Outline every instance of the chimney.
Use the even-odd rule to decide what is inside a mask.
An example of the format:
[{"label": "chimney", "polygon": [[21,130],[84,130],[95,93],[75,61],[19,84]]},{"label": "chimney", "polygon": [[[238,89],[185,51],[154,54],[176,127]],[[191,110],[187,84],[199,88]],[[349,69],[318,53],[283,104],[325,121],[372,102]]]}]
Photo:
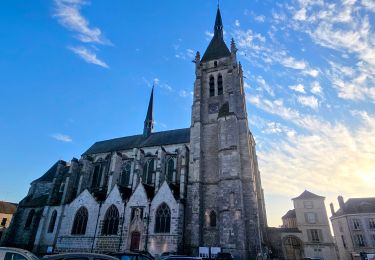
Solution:
[{"label": "chimney", "polygon": [[339,196],[338,197],[338,201],[340,208],[340,209],[344,210],[344,208],[345,206],[343,197],[341,195]]},{"label": "chimney", "polygon": [[332,216],[336,215],[335,214],[334,206],[333,203],[330,203],[330,208]]}]

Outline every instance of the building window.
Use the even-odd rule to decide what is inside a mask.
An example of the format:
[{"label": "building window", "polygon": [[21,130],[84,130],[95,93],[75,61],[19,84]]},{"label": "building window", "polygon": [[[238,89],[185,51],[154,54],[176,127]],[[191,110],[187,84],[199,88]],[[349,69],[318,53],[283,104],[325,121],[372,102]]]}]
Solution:
[{"label": "building window", "polygon": [[318,242],[322,241],[321,236],[321,230],[315,229],[309,229],[308,232],[308,236],[310,241],[314,242]]},{"label": "building window", "polygon": [[307,223],[311,224],[315,224],[317,222],[316,219],[316,214],[313,212],[309,212],[305,213],[305,219]]},{"label": "building window", "polygon": [[375,234],[371,234],[372,241],[373,243],[374,248],[375,246]]},{"label": "building window", "polygon": [[371,229],[375,229],[375,219],[374,218],[370,218],[369,221],[369,228]]},{"label": "building window", "polygon": [[153,179],[155,163],[155,159],[149,159],[144,165],[143,170],[143,174],[142,179],[143,183],[150,185],[153,185]]},{"label": "building window", "polygon": [[221,74],[220,73],[217,80],[218,90],[218,95],[222,95],[223,93],[223,79]]},{"label": "building window", "polygon": [[130,182],[131,166],[131,162],[129,161],[127,161],[123,166],[120,179],[120,185],[125,187],[129,186]]},{"label": "building window", "polygon": [[344,236],[342,234],[341,236],[344,249],[345,248],[347,248],[347,247]]},{"label": "building window", "polygon": [[54,210],[51,215],[51,217],[49,223],[48,229],[48,233],[53,233],[54,229],[57,216],[57,212],[58,211]]},{"label": "building window", "polygon": [[360,223],[359,219],[354,219],[352,220],[353,224],[353,229],[358,230],[360,229]]},{"label": "building window", "polygon": [[214,77],[212,76],[210,76],[209,83],[209,93],[210,97],[214,96],[215,94],[215,88]]},{"label": "building window", "polygon": [[174,157],[170,157],[167,162],[166,165],[165,174],[167,182],[172,183],[174,180],[174,174],[175,168]]},{"label": "building window", "polygon": [[341,221],[341,220],[338,221],[339,231],[342,232],[343,232],[343,225]]},{"label": "building window", "polygon": [[29,213],[24,227],[25,229],[29,229],[31,225],[35,214],[35,210],[33,208]]},{"label": "building window", "polygon": [[311,201],[304,201],[303,204],[304,204],[304,208],[310,209],[313,208],[313,202]]},{"label": "building window", "polygon": [[74,235],[84,235],[86,231],[86,228],[88,220],[88,212],[86,208],[85,207],[81,207],[76,213],[74,220],[74,221],[71,234]]},{"label": "building window", "polygon": [[216,219],[216,215],[215,211],[212,210],[210,213],[210,226],[212,227],[216,227],[216,221],[217,223]]},{"label": "building window", "polygon": [[7,218],[2,218],[1,224],[0,224],[2,227],[6,227],[5,226],[7,222]]},{"label": "building window", "polygon": [[99,188],[100,186],[101,181],[102,177],[102,169],[101,164],[97,164],[99,165],[95,165],[94,170],[93,176],[92,179],[92,183],[91,188]]},{"label": "building window", "polygon": [[162,203],[158,208],[156,212],[155,221],[155,233],[168,233],[170,232],[170,228],[171,216],[170,210],[167,204],[166,203]]},{"label": "building window", "polygon": [[102,234],[105,235],[117,235],[118,228],[119,224],[119,213],[117,208],[115,205],[111,205],[108,209],[105,215],[104,222],[102,230]]},{"label": "building window", "polygon": [[359,234],[355,235],[355,240],[358,247],[365,247],[365,243],[364,238],[362,234]]},{"label": "building window", "polygon": [[218,64],[217,61],[214,61],[214,67],[216,68]]}]

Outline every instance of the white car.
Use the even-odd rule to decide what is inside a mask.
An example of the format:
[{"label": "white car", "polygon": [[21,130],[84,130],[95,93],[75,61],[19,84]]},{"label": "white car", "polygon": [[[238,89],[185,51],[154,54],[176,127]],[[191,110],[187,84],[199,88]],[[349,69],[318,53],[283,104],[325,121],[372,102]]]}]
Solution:
[{"label": "white car", "polygon": [[0,259],[3,260],[39,260],[39,258],[32,253],[26,250],[22,249],[6,247],[0,247]]}]

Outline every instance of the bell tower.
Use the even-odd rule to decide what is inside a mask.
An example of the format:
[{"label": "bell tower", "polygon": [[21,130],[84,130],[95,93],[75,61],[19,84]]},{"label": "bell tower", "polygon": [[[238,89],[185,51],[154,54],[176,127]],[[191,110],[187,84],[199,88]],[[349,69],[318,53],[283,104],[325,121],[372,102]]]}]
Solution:
[{"label": "bell tower", "polygon": [[255,150],[255,142],[248,126],[242,67],[237,61],[237,50],[233,39],[229,50],[224,41],[223,32],[223,25],[220,10],[218,7],[214,29],[214,35],[202,58],[198,52],[195,59],[195,78],[190,137],[190,159],[187,195],[185,242],[187,247],[191,249],[195,255],[200,247],[221,247],[222,252],[230,252],[238,259],[255,259],[256,255],[262,251],[263,233],[265,233],[266,221],[263,194]]}]

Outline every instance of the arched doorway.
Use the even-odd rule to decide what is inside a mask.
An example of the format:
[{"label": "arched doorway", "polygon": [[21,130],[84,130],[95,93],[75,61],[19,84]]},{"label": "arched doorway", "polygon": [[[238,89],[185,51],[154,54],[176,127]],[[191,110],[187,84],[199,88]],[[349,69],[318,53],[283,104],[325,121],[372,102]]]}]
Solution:
[{"label": "arched doorway", "polygon": [[140,233],[136,231],[135,231],[131,233],[131,239],[130,250],[139,250],[140,240]]},{"label": "arched doorway", "polygon": [[288,260],[301,260],[302,258],[302,241],[298,238],[294,236],[288,236],[283,239],[283,246],[285,254],[285,258]]}]

